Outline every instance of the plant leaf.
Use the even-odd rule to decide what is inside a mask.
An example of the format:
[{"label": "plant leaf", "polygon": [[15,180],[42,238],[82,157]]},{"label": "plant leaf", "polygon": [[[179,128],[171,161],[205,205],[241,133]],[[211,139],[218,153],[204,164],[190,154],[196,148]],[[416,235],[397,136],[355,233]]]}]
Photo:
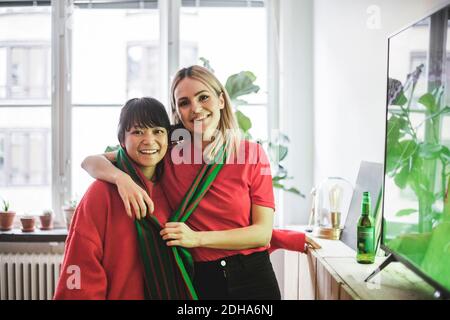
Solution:
[{"label": "plant leaf", "polygon": [[284,187],[281,183],[275,182],[273,182],[273,186],[274,188],[278,188],[283,189]]},{"label": "plant leaf", "polygon": [[387,145],[386,169],[386,172],[390,174],[400,165],[400,151],[399,153],[400,147],[398,141],[396,144],[392,143]]},{"label": "plant leaf", "polygon": [[276,140],[279,142],[277,143],[283,144],[290,143],[290,141],[289,137],[285,134],[281,132],[280,131]]},{"label": "plant leaf", "polygon": [[395,175],[394,181],[396,184],[400,189],[404,189],[406,187],[408,180],[408,179],[410,172],[409,167],[410,166],[406,165],[400,170],[400,172]]},{"label": "plant leaf", "polygon": [[234,103],[238,97],[252,93],[256,93],[259,91],[260,87],[254,84],[255,79],[256,81],[256,76],[252,72],[248,71],[243,71],[239,73],[232,75],[227,79],[225,87],[231,99]]},{"label": "plant leaf", "polygon": [[441,156],[442,160],[448,163],[450,163],[450,152],[449,148],[448,148],[445,146],[444,145],[441,152]]},{"label": "plant leaf", "polygon": [[278,145],[278,151],[279,161],[280,161],[284,160],[288,153],[288,149],[287,147],[282,145]]},{"label": "plant leaf", "polygon": [[216,71],[211,67],[210,62],[209,60],[203,57],[201,57],[198,59],[202,62],[203,66],[204,67],[206,68],[213,73]]},{"label": "plant leaf", "polygon": [[277,176],[273,176],[272,179],[273,182],[277,182],[285,179],[286,177],[286,175],[280,176],[282,175],[275,175]]},{"label": "plant leaf", "polygon": [[400,94],[403,93],[403,87],[402,83],[398,80],[393,78],[388,78],[388,105],[395,104],[394,101],[396,101]]},{"label": "plant leaf", "polygon": [[413,140],[407,139],[409,140],[404,140],[399,143],[401,161],[405,161],[412,157],[414,155],[418,148],[417,143]]},{"label": "plant leaf", "polygon": [[417,212],[417,209],[405,209],[398,211],[395,215],[398,217],[407,216],[413,213]]},{"label": "plant leaf", "polygon": [[297,188],[293,187],[292,187],[288,189],[285,189],[285,191],[293,193],[298,195],[304,198],[305,198],[305,195],[300,192]]},{"label": "plant leaf", "polygon": [[274,143],[269,143],[269,154],[272,161],[282,161],[286,157],[288,152],[288,148],[286,146]]},{"label": "plant leaf", "polygon": [[233,100],[232,101],[234,106],[240,106],[248,104],[248,102],[242,99],[235,99]]},{"label": "plant leaf", "polygon": [[419,103],[425,106],[427,110],[431,113],[435,113],[436,111],[436,105],[434,96],[430,93],[425,93],[427,94],[422,95],[418,100]]},{"label": "plant leaf", "polygon": [[286,169],[279,163],[278,164],[277,173],[276,175],[278,176],[287,177],[287,173],[288,174]]},{"label": "plant leaf", "polygon": [[448,113],[450,113],[450,107],[448,106],[446,106],[446,107],[431,115],[424,120],[426,120],[435,118],[439,116],[444,115]]},{"label": "plant leaf", "polygon": [[120,147],[120,145],[116,145],[114,146],[107,146],[104,152],[110,152],[117,151]]},{"label": "plant leaf", "polygon": [[245,133],[247,133],[252,126],[251,120],[240,111],[236,111],[235,114],[236,118],[238,122],[239,128]]},{"label": "plant leaf", "polygon": [[288,188],[284,185],[278,182],[273,182],[273,187],[276,188],[284,190],[284,191],[292,193],[300,196],[304,198],[305,198],[305,195],[300,192],[297,188],[293,187]]},{"label": "plant leaf", "polygon": [[274,181],[278,182],[282,180],[289,180],[294,178],[292,177],[288,177],[286,173],[282,173],[284,174],[278,174],[272,177],[272,181]]},{"label": "plant leaf", "polygon": [[406,120],[396,115],[392,115],[389,119],[388,122],[387,127],[388,125],[387,132],[387,139],[388,147],[397,144],[402,137],[404,136],[403,132],[406,125]]},{"label": "plant leaf", "polygon": [[425,143],[421,143],[419,146],[419,156],[420,156],[425,159],[430,160],[438,158],[443,149],[443,146],[439,144]]},{"label": "plant leaf", "polygon": [[403,92],[402,90],[392,103],[392,105],[403,106],[408,102],[406,101],[408,101]]}]

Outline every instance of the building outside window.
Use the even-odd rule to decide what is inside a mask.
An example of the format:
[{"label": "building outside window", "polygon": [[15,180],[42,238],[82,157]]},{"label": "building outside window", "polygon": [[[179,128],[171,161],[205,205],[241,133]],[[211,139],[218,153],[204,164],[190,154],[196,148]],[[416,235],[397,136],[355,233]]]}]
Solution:
[{"label": "building outside window", "polygon": [[127,98],[138,97],[144,96],[145,93],[150,96],[156,96],[160,90],[159,80],[157,77],[159,66],[159,44],[143,43],[136,43],[134,44],[129,44],[127,50]]},{"label": "building outside window", "polygon": [[[154,97],[159,95],[161,90],[160,83],[160,79],[158,78],[160,65],[159,54],[160,49],[158,43],[134,42],[128,43],[127,52],[127,100],[136,97],[141,97],[146,95]],[[181,41],[180,61],[180,65],[187,66],[199,63],[198,46],[196,42],[189,42]]]},{"label": "building outside window", "polygon": [[15,99],[19,100],[26,99],[50,99],[50,47],[49,43],[35,44],[31,41],[26,41],[21,44],[7,43],[0,43],[0,63],[4,68],[5,71],[0,78],[0,99]]},{"label": "building outside window", "polygon": [[51,180],[52,161],[51,152],[51,58],[51,6],[22,6],[12,7],[10,1],[8,6],[0,6],[0,197],[9,200],[12,209],[20,215],[26,213],[36,213],[44,209],[51,208],[52,203]]},{"label": "building outside window", "polygon": [[6,187],[41,186],[49,186],[51,178],[50,157],[50,129],[30,129],[22,128],[16,129],[0,130],[0,186]]}]

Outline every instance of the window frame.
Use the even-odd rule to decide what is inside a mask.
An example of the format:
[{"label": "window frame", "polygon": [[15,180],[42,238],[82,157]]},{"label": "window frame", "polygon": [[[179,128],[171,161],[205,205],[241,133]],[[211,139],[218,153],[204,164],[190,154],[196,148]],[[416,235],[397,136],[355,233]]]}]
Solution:
[{"label": "window frame", "polygon": [[[51,158],[52,162],[51,175],[51,182],[52,206],[56,216],[57,223],[63,224],[62,206],[72,199],[72,162],[72,108],[83,105],[73,105],[71,87],[72,33],[70,22],[72,13],[72,7],[77,0],[53,0],[49,1],[17,1],[18,5],[51,5],[51,39],[50,44],[51,60],[51,95],[49,104],[42,103],[32,104],[38,106],[48,106],[52,107],[51,116]],[[170,77],[179,69],[180,46],[179,31],[180,9],[182,5],[182,0],[159,0],[158,5],[160,20],[160,48],[161,66],[160,75],[161,83],[162,101],[170,115],[169,99]],[[278,81],[271,81],[278,78],[279,64],[276,48],[278,48],[279,36],[272,32],[277,29],[273,27],[277,22],[279,11],[274,14],[270,11],[280,7],[276,0],[266,0],[264,6],[266,11],[267,19],[266,35],[267,41],[267,47],[268,93],[266,105],[268,123],[267,128],[269,138],[271,130],[279,128],[278,106],[279,90]],[[239,7],[244,2],[248,4],[253,1],[240,1]],[[201,5],[207,2],[197,1]],[[89,104],[89,106],[96,106],[96,104]],[[18,107],[21,104],[13,104]],[[21,106],[29,106],[27,103]],[[0,102],[0,106],[5,105]]]}]

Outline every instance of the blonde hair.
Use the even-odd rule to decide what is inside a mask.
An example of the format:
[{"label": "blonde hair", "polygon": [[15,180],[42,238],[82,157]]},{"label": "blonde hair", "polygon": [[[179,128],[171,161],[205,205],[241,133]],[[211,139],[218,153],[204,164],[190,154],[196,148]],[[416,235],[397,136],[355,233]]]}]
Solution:
[{"label": "blonde hair", "polygon": [[224,108],[220,110],[220,118],[217,130],[220,132],[220,136],[215,138],[204,151],[204,155],[209,159],[214,159],[223,145],[228,156],[236,155],[239,149],[240,140],[240,130],[232,108],[231,100],[228,93],[225,88],[215,76],[212,72],[205,68],[197,65],[192,66],[179,70],[172,81],[171,92],[171,104],[173,124],[177,125],[182,124],[177,112],[177,107],[175,97],[175,90],[178,85],[183,79],[188,78],[194,79],[200,81],[219,97],[223,93],[224,104]]}]

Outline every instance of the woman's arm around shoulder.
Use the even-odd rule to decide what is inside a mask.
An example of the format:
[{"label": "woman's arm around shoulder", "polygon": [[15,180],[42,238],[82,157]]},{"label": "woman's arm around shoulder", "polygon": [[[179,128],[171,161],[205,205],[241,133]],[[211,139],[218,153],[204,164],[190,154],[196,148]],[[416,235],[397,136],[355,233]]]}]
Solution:
[{"label": "woman's arm around shoulder", "polygon": [[134,182],[130,176],[113,165],[112,162],[116,162],[117,152],[103,153],[105,154],[87,156],[82,162],[81,167],[85,170],[94,178],[106,181],[117,185],[118,191],[126,210],[127,215],[131,218],[133,213],[131,209],[132,207],[138,220],[146,216],[148,206],[151,214],[154,210],[154,206],[153,202],[145,190],[144,190]]}]

